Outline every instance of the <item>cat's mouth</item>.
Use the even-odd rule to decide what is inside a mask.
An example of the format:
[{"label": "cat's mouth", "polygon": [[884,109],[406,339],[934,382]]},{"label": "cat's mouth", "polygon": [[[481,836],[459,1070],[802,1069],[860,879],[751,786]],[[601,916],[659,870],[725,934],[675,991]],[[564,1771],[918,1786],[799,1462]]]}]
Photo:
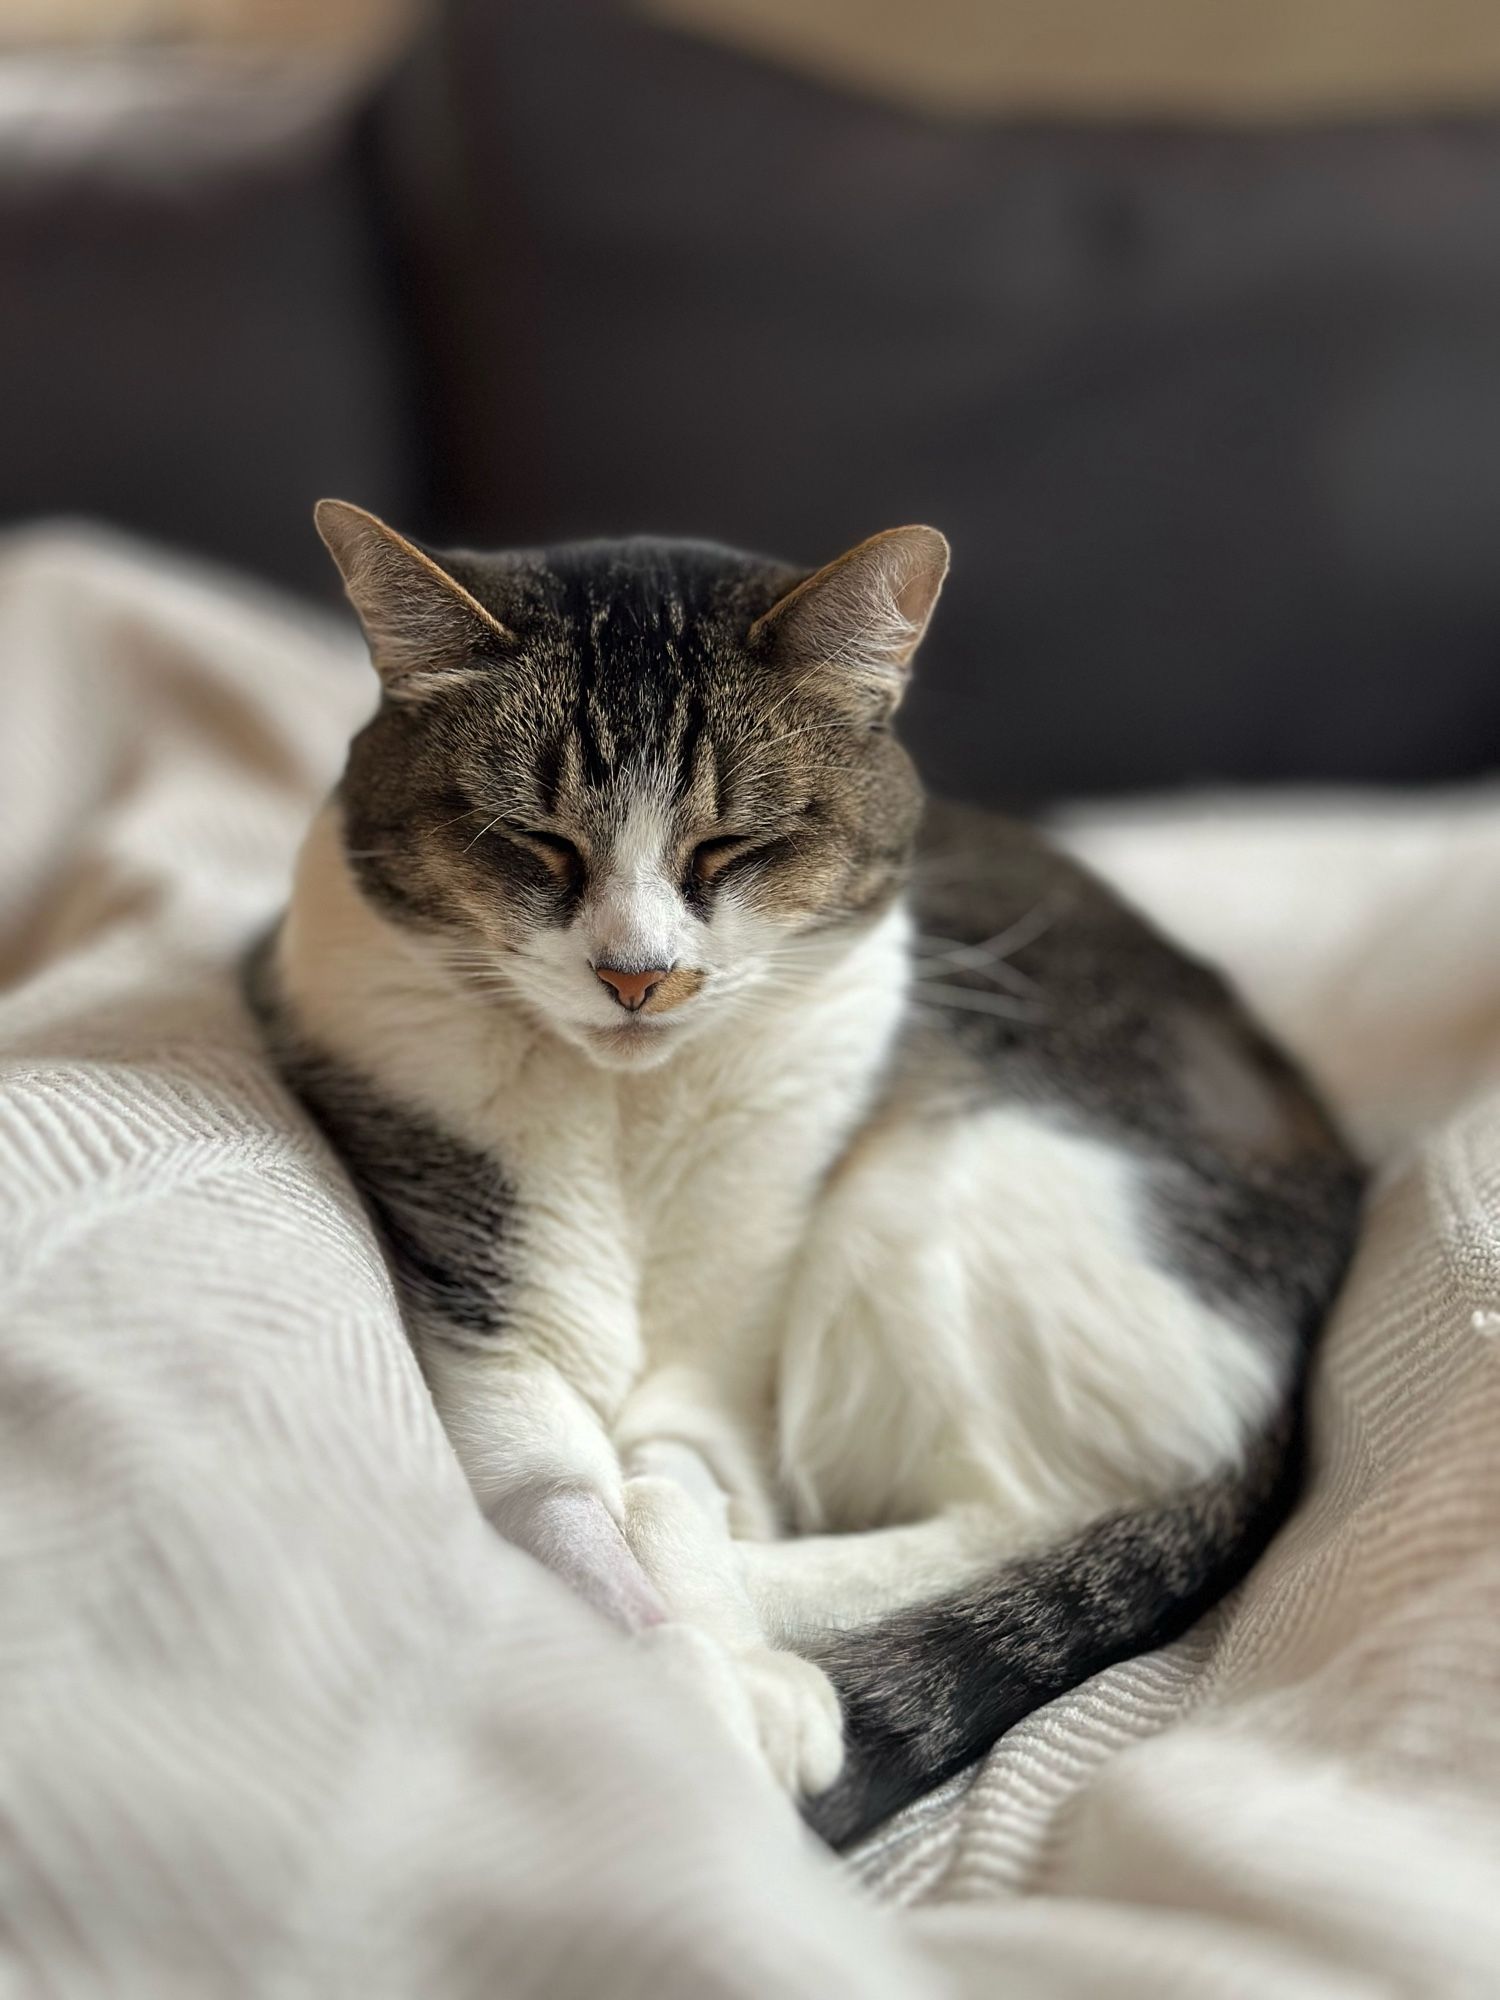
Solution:
[{"label": "cat's mouth", "polygon": [[584,1030],[589,1050],[596,1060],[609,1067],[649,1067],[663,1060],[677,1039],[678,1023],[672,1015],[655,1016],[636,1014],[624,1018],[619,1024],[590,1025]]}]

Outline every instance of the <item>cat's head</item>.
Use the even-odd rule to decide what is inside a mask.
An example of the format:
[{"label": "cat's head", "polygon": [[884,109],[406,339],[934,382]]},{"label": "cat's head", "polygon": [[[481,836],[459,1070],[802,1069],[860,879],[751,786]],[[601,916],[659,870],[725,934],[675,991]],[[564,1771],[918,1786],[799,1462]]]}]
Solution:
[{"label": "cat's head", "polygon": [[889,726],[945,574],[948,545],[933,528],[908,526],[875,537],[813,574],[713,546],[678,542],[593,543],[512,555],[431,554],[345,502],[323,501],[316,519],[362,622],[384,693],[375,716],[354,741],[340,793],[349,862],[363,894],[477,989],[512,998],[602,1064],[660,1061],[683,1036],[778,986],[795,987],[810,953],[872,921],[899,894],[921,808],[918,779]]}]

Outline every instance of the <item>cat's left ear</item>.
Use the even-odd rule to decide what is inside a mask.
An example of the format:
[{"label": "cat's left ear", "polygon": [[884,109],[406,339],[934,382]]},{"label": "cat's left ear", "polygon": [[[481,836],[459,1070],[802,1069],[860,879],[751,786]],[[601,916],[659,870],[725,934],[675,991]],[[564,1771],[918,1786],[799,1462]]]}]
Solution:
[{"label": "cat's left ear", "polygon": [[323,498],[314,509],[315,524],[343,578],[347,594],[363,626],[374,665],[388,693],[398,699],[416,698],[514,643],[506,629],[437,560],[368,511],[343,501]]},{"label": "cat's left ear", "polygon": [[928,526],[906,526],[875,535],[805,579],[751,626],[750,644],[803,671],[825,665],[832,688],[854,696],[863,711],[875,718],[891,713],[905,691],[912,657],[924,634],[948,570],[949,548],[943,534]]}]

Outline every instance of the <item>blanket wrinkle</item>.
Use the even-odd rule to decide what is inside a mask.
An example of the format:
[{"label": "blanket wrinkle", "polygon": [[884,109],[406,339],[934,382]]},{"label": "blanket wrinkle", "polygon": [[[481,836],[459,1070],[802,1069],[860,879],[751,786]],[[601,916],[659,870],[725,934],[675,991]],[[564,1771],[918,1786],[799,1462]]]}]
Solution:
[{"label": "blanket wrinkle", "polygon": [[1315,1464],[1304,1502],[1244,1587],[1172,1648],[1115,1667],[1029,1719],[970,1772],[881,1830],[841,1867],[805,1839],[791,1811],[562,1587],[483,1526],[431,1410],[368,1222],[332,1155],[266,1065],[234,985],[235,956],[278,907],[299,833],[373,692],[351,631],[230,579],[90,529],[17,534],[0,556],[0,1714],[0,1991],[50,2000],[171,2000],[759,1995],[1291,1997],[1493,1993],[1500,1952],[1500,936],[1500,790],[1151,801],[1071,812],[1063,835],[1188,945],[1227,966],[1325,1085],[1381,1168],[1357,1261],[1321,1351],[1310,1402]]}]

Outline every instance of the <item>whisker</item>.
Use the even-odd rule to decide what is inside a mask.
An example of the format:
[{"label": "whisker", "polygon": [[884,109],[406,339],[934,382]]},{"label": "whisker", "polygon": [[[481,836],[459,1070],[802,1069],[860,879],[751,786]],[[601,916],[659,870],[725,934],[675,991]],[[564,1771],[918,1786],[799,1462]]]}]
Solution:
[{"label": "whisker", "polygon": [[[954,953],[928,957],[920,962],[923,967],[930,968],[936,974],[966,973],[1006,988],[1021,996],[1040,993],[1042,989],[1037,981],[1019,969],[1004,962],[987,963],[974,956]],[[930,976],[925,972],[919,972],[918,977]]]},{"label": "whisker", "polygon": [[1046,1009],[1042,1005],[976,991],[972,989],[918,979],[913,984],[913,998],[915,1003],[987,1014],[1006,1019],[1034,1022],[1044,1016]]},{"label": "whisker", "polygon": [[786,743],[811,735],[823,735],[839,730],[849,730],[855,726],[851,720],[835,717],[830,717],[815,723],[811,723],[769,739],[753,738],[744,747],[757,753],[765,753]]},{"label": "whisker", "polygon": [[481,828],[465,846],[462,852],[466,853],[481,839],[497,826],[505,815],[497,813],[485,827]]},{"label": "whisker", "polygon": [[1067,902],[1053,898],[1040,901],[1021,917],[976,948],[1000,957],[1015,952],[1036,941],[1056,924],[1067,908]]},{"label": "whisker", "polygon": [[[1040,989],[1037,981],[1018,967],[1011,965],[1001,948],[1007,934],[1002,932],[995,938],[976,944],[964,944],[947,940],[940,941],[950,946],[947,950],[926,953],[919,963],[954,972],[968,971],[1019,992],[1036,992]],[[1031,939],[1019,935],[1011,945],[1011,950],[1019,950]],[[916,944],[939,941],[918,939]]]},{"label": "whisker", "polygon": [[[770,722],[820,677],[827,670],[820,660],[799,677],[764,711],[759,719],[762,726]],[[750,738],[733,747],[740,753],[725,775],[726,781],[732,782],[741,776],[746,757],[762,748],[761,739]]]},{"label": "whisker", "polygon": [[446,821],[433,824],[423,830],[430,831],[438,831],[466,819],[477,815],[481,811],[488,810],[487,806],[481,804],[474,806]]}]

